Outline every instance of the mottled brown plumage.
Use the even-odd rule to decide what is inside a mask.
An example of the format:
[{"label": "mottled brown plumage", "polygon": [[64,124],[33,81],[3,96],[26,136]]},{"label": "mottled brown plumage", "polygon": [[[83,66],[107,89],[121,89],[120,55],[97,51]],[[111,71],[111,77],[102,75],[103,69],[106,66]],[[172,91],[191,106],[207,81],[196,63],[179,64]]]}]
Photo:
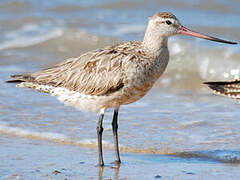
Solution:
[{"label": "mottled brown plumage", "polygon": [[71,58],[54,66],[41,71],[30,74],[13,76],[12,77],[18,80],[25,81],[20,86],[32,88],[42,92],[50,93],[51,88],[46,89],[36,87],[39,85],[45,85],[55,87],[61,87],[71,91],[82,93],[86,95],[97,96],[108,96],[120,90],[121,94],[118,93],[114,100],[119,102],[111,101],[105,104],[105,108],[111,107],[111,104],[115,106],[119,106],[122,104],[127,104],[135,101],[146,94],[146,93],[153,85],[156,80],[164,70],[167,64],[168,56],[168,51],[161,51],[161,59],[157,55],[146,48],[144,48],[141,42],[127,42],[92,51],[75,58]]},{"label": "mottled brown plumage", "polygon": [[[50,85],[56,87],[63,87],[69,90],[80,92],[89,95],[96,95],[98,96],[108,94],[111,92],[114,92],[114,89],[119,90],[119,86],[123,86],[128,80],[126,76],[127,69],[136,64],[143,63],[142,59],[149,59],[153,58],[151,54],[146,54],[146,52],[141,49],[141,42],[130,42],[126,43],[121,43],[114,46],[111,46],[86,53],[79,57],[75,58],[71,58],[65,61],[54,66],[38,72],[30,74],[15,76],[11,77],[24,81],[30,82],[35,84],[44,85]],[[147,60],[145,63],[147,64]]]}]

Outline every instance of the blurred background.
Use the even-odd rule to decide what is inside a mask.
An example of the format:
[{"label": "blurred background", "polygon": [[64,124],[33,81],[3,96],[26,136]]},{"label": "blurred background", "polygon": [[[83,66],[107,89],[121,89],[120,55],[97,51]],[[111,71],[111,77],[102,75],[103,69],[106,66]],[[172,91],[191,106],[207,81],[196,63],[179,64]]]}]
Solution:
[{"label": "blurred background", "polygon": [[[88,171],[96,175],[92,170],[97,161],[96,136],[95,130],[98,117],[96,114],[80,112],[70,107],[66,107],[54,98],[28,89],[17,88],[12,84],[4,83],[11,74],[20,74],[26,72],[34,72],[71,57],[76,57],[87,51],[125,41],[133,40],[142,41],[148,18],[157,12],[166,11],[175,14],[183,25],[196,31],[229,40],[240,42],[240,0],[134,0],[130,1],[90,0],[86,1],[74,0],[0,0],[0,7],[0,138],[1,146],[0,151],[1,161],[6,163],[0,167],[0,177],[11,177],[14,173],[26,178],[31,176],[42,177],[45,173],[50,173],[61,164],[61,168],[68,166],[71,170],[68,174],[74,173],[78,177]],[[127,169],[129,165],[141,158],[143,162],[149,157],[130,157],[126,153],[130,152],[134,153],[157,154],[172,153],[185,159],[186,155],[178,152],[188,152],[189,157],[205,158],[199,162],[204,163],[203,170],[200,174],[209,178],[206,172],[213,172],[209,166],[213,159],[222,162],[232,163],[237,166],[240,161],[240,134],[239,109],[240,105],[230,99],[214,95],[202,82],[217,80],[230,80],[239,78],[240,72],[240,47],[212,42],[184,36],[176,36],[169,39],[170,62],[164,74],[159,80],[153,90],[138,102],[122,107],[120,111],[119,133],[123,156],[123,160],[130,162],[120,176],[124,177],[124,172],[135,173]],[[104,120],[104,138],[106,149],[112,149],[112,137],[111,124],[112,112],[108,111]],[[220,171],[232,172],[233,168],[229,166],[216,164]],[[79,167],[79,162],[83,162],[91,167],[74,170],[72,166]],[[115,157],[111,150],[105,157],[108,163]],[[178,170],[178,164],[170,169],[177,174],[182,174],[182,169]],[[225,173],[215,178],[227,180]],[[39,157],[39,150],[44,154],[46,159]],[[80,149],[85,146],[94,148],[93,152],[89,149]],[[148,179],[148,172],[140,176]],[[68,157],[78,153],[77,157]],[[157,165],[161,159],[153,162]],[[178,163],[186,162],[180,159]],[[146,168],[143,163],[142,170]],[[65,147],[58,148],[61,144]]]}]

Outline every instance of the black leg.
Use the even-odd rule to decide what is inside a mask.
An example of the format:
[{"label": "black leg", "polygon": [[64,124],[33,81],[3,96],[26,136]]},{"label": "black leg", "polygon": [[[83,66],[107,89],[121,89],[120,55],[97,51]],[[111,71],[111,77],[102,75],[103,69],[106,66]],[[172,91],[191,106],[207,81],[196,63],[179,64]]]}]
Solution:
[{"label": "black leg", "polygon": [[114,141],[115,151],[116,159],[116,163],[120,164],[121,162],[119,154],[118,138],[118,121],[117,123],[118,119],[118,110],[120,109],[115,109],[114,112],[113,120],[112,122],[112,126]]},{"label": "black leg", "polygon": [[99,117],[97,129],[98,140],[98,144],[99,160],[99,166],[104,166],[103,158],[102,153],[102,136],[103,130],[102,123],[104,115],[104,113],[101,113]]}]

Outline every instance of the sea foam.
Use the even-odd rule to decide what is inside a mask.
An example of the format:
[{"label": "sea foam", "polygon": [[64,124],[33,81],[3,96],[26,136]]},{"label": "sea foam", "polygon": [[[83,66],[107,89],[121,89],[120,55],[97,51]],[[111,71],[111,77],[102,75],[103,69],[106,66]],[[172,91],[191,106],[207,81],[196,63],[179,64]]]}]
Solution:
[{"label": "sea foam", "polygon": [[12,48],[17,48],[26,47],[38,44],[46,41],[50,39],[60,37],[63,33],[63,29],[59,27],[53,27],[48,23],[41,23],[39,24],[27,24],[16,30],[8,32],[4,35],[4,39],[0,44],[0,50],[2,50]]}]

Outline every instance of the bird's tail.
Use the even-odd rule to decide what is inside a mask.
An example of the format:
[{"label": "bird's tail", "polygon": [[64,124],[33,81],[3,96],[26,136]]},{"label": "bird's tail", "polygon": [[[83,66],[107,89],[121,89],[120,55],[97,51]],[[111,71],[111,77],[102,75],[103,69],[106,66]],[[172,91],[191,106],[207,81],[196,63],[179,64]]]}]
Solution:
[{"label": "bird's tail", "polygon": [[16,87],[30,88],[40,92],[47,93],[49,93],[52,89],[52,87],[50,86],[46,86],[39,84],[36,82],[34,77],[29,74],[25,74],[21,75],[11,75],[10,77],[14,79],[6,81],[4,82],[9,83],[15,83],[17,84]]},{"label": "bird's tail", "polygon": [[205,85],[206,83],[209,87],[210,88],[217,94],[218,94],[230,97],[234,99],[236,99],[240,100],[240,80],[235,80],[233,81],[228,81],[212,82],[204,82]]},{"label": "bird's tail", "polygon": [[33,82],[34,80],[34,78],[29,74],[26,74],[22,75],[13,75],[9,76],[13,79],[11,80],[4,81],[7,83],[14,83],[29,82]]}]

